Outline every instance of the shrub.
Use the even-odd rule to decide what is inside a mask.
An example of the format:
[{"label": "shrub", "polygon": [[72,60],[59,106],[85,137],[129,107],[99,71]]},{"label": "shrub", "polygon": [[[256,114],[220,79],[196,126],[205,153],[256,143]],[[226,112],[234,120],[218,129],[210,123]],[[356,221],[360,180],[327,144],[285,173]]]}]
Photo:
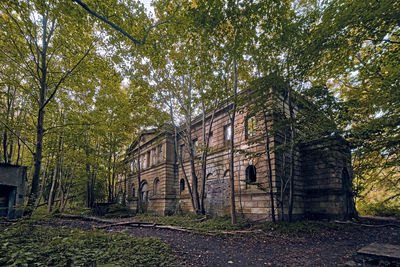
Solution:
[{"label": "shrub", "polygon": [[378,216],[391,217],[395,217],[400,219],[400,206],[398,203],[397,205],[392,203],[379,202],[371,203],[362,203],[362,202],[357,204],[357,208],[360,215],[369,215]]}]

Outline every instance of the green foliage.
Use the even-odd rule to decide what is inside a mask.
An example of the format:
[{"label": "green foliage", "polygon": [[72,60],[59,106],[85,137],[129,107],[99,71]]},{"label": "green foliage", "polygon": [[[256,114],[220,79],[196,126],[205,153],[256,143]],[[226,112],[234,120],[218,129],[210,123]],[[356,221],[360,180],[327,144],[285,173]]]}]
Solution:
[{"label": "green foliage", "polygon": [[314,67],[309,69],[310,75],[327,86],[329,90],[342,100],[342,106],[337,116],[342,127],[346,129],[347,138],[353,146],[354,150],[353,160],[355,185],[360,198],[372,202],[376,195],[371,196],[370,191],[380,191],[380,195],[389,198],[398,195],[400,191],[398,171],[400,150],[400,137],[398,133],[400,128],[400,100],[399,87],[400,59],[399,18],[400,6],[398,2],[390,0],[376,1],[348,0],[336,0],[328,2],[321,15],[320,23],[312,29],[312,37],[308,47],[310,56],[309,61],[314,63]]},{"label": "green foliage", "polygon": [[357,203],[357,209],[360,215],[371,215],[375,216],[394,217],[400,219],[400,204],[396,203],[378,202],[373,203],[369,203],[361,202],[361,201]]},{"label": "green foliage", "polygon": [[94,264],[109,264],[113,266],[170,266],[173,259],[170,254],[171,252],[167,245],[154,238],[136,238],[121,234],[108,234],[101,231],[92,230],[86,231],[76,229],[56,228],[40,226],[33,226],[25,222],[21,222],[14,225],[5,227],[0,225],[0,266],[31,266],[69,266],[72,264],[76,266],[86,266]]}]

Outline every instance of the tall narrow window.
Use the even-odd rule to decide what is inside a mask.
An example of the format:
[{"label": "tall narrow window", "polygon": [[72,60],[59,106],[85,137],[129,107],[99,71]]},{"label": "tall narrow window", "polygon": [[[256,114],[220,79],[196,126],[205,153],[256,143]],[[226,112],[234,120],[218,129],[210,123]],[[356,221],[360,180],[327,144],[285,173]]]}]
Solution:
[{"label": "tall narrow window", "polygon": [[157,157],[156,150],[154,147],[151,152],[152,154],[152,165],[155,165],[157,162],[157,158],[156,160]]},{"label": "tall narrow window", "polygon": [[147,163],[146,167],[150,167],[151,166],[150,159],[151,157],[150,156],[151,152],[149,151],[148,150],[147,154],[146,158],[147,157],[146,159]]},{"label": "tall narrow window", "polygon": [[132,188],[132,197],[135,197],[136,193],[135,189],[136,191],[135,186],[133,183]]},{"label": "tall narrow window", "polygon": [[224,127],[224,143],[229,143],[232,139],[231,129],[231,125],[230,124],[225,126]]},{"label": "tall narrow window", "polygon": [[163,158],[163,154],[162,145],[161,143],[158,147],[158,162],[162,162]]},{"label": "tall narrow window", "polygon": [[246,139],[254,137],[256,133],[256,123],[255,116],[251,116],[246,119],[245,128],[246,131],[245,134]]},{"label": "tall narrow window", "polygon": [[141,167],[143,170],[146,166],[146,159],[145,155],[142,155],[141,158]]},{"label": "tall narrow window", "polygon": [[185,180],[182,178],[180,181],[180,193],[182,193],[185,189]]},{"label": "tall narrow window", "polygon": [[180,147],[180,156],[182,160],[184,160],[186,155],[185,154],[185,146],[183,143]]},{"label": "tall narrow window", "polygon": [[197,156],[197,149],[198,143],[198,139],[194,139],[192,142],[193,156]]},{"label": "tall narrow window", "polygon": [[161,192],[160,187],[160,182],[159,178],[156,178],[154,181],[154,195],[160,195]]}]

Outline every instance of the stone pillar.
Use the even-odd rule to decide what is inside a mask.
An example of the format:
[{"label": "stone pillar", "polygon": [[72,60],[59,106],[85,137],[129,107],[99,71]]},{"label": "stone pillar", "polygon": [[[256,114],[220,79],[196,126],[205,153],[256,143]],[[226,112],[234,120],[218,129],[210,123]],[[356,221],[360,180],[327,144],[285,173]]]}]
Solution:
[{"label": "stone pillar", "polygon": [[302,176],[305,181],[304,189],[306,201],[305,214],[307,218],[314,219],[326,218],[331,219],[347,219],[356,216],[352,192],[352,177],[351,156],[349,143],[340,136],[336,135],[327,137],[301,145],[301,166]]}]

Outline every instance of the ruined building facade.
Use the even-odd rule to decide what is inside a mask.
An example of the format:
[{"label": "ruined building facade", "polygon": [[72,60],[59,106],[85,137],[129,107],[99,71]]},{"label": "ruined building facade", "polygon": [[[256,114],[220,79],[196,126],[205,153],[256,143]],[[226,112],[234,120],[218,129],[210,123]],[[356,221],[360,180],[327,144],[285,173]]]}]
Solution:
[{"label": "ruined building facade", "polygon": [[[189,178],[187,182],[191,183],[189,153],[181,135],[176,136],[170,128],[144,131],[128,148],[125,163],[127,171],[126,177],[118,186],[120,191],[126,192],[127,205],[136,211],[138,198],[142,199],[143,207],[147,212],[163,215],[172,214],[176,212],[189,212],[193,210],[187,184],[177,157],[182,157],[183,166]],[[296,150],[294,155],[293,218],[345,218],[354,215],[354,205],[352,199],[352,177],[349,144],[341,137],[334,134],[296,145]],[[272,210],[269,192],[268,165],[265,142],[251,140],[262,140],[266,129],[271,129],[279,121],[278,117],[271,114],[266,128],[262,116],[241,110],[236,116],[234,142],[235,147],[234,176],[236,212],[250,219],[271,219]],[[229,113],[233,105],[227,103],[216,110],[211,131],[209,145],[210,150],[207,161],[205,192],[205,203],[206,213],[216,216],[230,215],[229,155],[231,138]],[[286,205],[279,200],[287,198],[288,186],[284,177],[288,175],[287,152],[273,150],[285,141],[282,134],[271,130],[269,138],[272,184],[274,195],[274,210],[278,219],[287,215],[287,206],[280,212],[281,205]],[[191,133],[193,145],[198,148],[203,144],[202,129],[202,118],[199,117],[192,122]],[[199,180],[201,176],[200,152],[196,152],[196,170]],[[211,119],[211,113],[206,116],[205,124],[207,129]],[[137,179],[140,171],[140,185]],[[273,101],[284,101],[280,98]]]}]

